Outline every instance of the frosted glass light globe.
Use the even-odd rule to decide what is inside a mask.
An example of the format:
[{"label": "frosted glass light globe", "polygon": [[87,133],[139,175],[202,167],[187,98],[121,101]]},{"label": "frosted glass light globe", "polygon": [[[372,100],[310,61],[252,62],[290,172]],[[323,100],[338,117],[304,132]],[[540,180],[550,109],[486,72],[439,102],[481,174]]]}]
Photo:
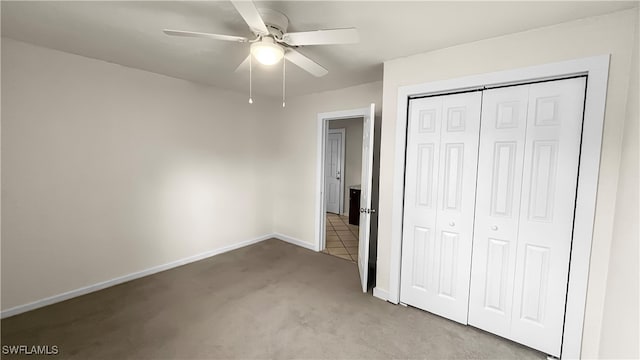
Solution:
[{"label": "frosted glass light globe", "polygon": [[279,45],[275,43],[273,39],[267,37],[258,42],[251,44],[250,52],[259,62],[265,65],[272,65],[280,61],[284,56],[284,49]]}]

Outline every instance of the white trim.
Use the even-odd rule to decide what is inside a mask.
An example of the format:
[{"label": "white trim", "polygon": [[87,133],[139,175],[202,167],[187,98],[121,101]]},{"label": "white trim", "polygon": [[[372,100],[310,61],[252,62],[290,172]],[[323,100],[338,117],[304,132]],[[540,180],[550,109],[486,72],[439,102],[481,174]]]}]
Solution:
[{"label": "white trim", "polygon": [[314,251],[321,251],[325,246],[325,220],[326,207],[324,199],[324,163],[325,151],[326,129],[328,128],[327,121],[355,118],[365,118],[369,116],[369,107],[364,108],[330,112],[318,113],[317,118],[317,129],[316,186],[316,196],[315,233]]},{"label": "white trim", "polygon": [[314,251],[317,251],[314,244],[286,235],[278,233],[275,233],[271,235],[273,237],[280,240],[294,245]]},{"label": "white trim", "polygon": [[97,291],[126,282],[140,278],[177,267],[191,263],[224,253],[263,241],[272,238],[276,238],[283,240],[276,234],[267,234],[262,236],[191,256],[168,263],[156,266],[140,271],[83,287],[45,298],[32,302],[26,304],[20,305],[1,311],[0,316],[2,319],[59,302]]},{"label": "white trim", "polygon": [[373,290],[373,296],[384,301],[388,301],[388,295],[387,291],[381,289],[377,287],[374,287]]},{"label": "white trim", "polygon": [[340,172],[340,186],[339,203],[339,207],[338,214],[342,214],[344,210],[345,182],[345,176],[344,176],[346,156],[346,128],[327,128],[327,135],[333,133],[338,133],[342,135],[341,144]]},{"label": "white trim", "polygon": [[480,88],[564,77],[572,75],[588,74],[582,139],[574,229],[562,350],[562,358],[580,358],[582,335],[593,231],[603,129],[609,65],[609,54],[530,67],[471,76],[422,84],[399,87],[398,94],[392,202],[392,221],[390,272],[388,302],[399,303],[404,181],[407,113],[409,97],[430,94],[459,91],[472,88]]}]

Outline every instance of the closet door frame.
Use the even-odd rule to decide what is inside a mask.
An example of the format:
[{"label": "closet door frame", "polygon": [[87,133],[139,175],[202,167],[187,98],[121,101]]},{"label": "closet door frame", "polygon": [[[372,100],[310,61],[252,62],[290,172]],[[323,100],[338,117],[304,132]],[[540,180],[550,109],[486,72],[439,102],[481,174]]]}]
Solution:
[{"label": "closet door frame", "polygon": [[[583,122],[583,128],[575,213],[567,298],[561,357],[566,358],[580,358],[591,250],[595,216],[597,188],[599,172],[610,54],[542,65],[414,85],[398,87],[393,190],[393,204],[391,216],[392,228],[389,290],[385,300],[395,304],[399,303],[400,291],[403,207],[404,191],[405,159],[408,102],[412,98],[514,85],[586,75],[587,80]],[[374,294],[383,292],[374,290]]]}]

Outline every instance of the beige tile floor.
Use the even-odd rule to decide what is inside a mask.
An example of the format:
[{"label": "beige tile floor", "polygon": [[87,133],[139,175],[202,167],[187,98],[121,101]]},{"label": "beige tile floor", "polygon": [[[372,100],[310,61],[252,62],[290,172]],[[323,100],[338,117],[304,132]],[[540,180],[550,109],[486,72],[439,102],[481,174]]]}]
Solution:
[{"label": "beige tile floor", "polygon": [[349,217],[330,213],[326,213],[326,247],[323,252],[349,261],[356,262],[358,255],[358,249],[359,227],[348,223],[348,218]]}]

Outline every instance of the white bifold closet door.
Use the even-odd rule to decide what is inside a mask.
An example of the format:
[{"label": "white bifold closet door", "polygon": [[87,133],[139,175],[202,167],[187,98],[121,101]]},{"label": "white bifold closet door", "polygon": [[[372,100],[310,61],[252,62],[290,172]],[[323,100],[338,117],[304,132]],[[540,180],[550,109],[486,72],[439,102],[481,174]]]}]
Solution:
[{"label": "white bifold closet door", "polygon": [[411,100],[410,107],[407,140],[401,282],[401,302],[411,305],[465,324],[467,319],[474,212],[478,144],[481,102],[481,92],[459,94]]},{"label": "white bifold closet door", "polygon": [[469,307],[469,324],[555,356],[560,356],[564,320],[581,138],[585,84],[585,78],[575,78],[484,91],[478,166],[477,194]]}]

